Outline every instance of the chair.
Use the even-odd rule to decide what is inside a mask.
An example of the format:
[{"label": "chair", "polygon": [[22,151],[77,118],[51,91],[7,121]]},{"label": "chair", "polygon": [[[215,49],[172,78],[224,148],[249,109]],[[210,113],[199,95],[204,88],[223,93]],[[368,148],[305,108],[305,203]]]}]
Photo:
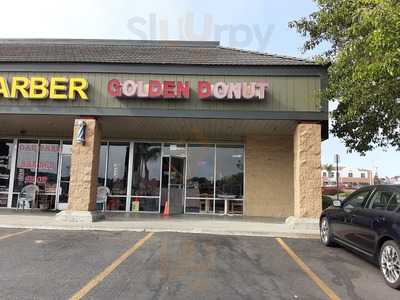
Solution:
[{"label": "chair", "polygon": [[31,209],[32,209],[36,198],[36,194],[40,191],[39,190],[38,186],[32,184],[24,187],[22,189],[18,195],[17,204],[17,209],[21,208],[24,210],[26,206]]},{"label": "chair", "polygon": [[110,189],[107,187],[101,186],[97,188],[96,206],[97,207],[99,206],[97,205],[102,205],[102,209],[104,212],[105,208],[107,199],[110,193]]}]

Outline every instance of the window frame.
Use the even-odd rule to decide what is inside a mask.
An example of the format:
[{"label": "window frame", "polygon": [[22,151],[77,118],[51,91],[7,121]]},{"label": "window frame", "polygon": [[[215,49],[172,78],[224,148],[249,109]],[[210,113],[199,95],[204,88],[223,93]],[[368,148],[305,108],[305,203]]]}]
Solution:
[{"label": "window frame", "polygon": [[[391,190],[387,189],[378,189],[378,188],[374,190],[374,191],[370,196],[367,203],[365,204],[365,208],[370,210],[379,211],[387,211],[387,209],[388,205],[394,194],[395,193]],[[388,200],[388,201],[383,209],[379,209],[381,210],[372,207],[374,198],[377,193],[389,193],[391,194]]]},{"label": "window frame", "polygon": [[364,188],[366,189],[361,189],[356,191],[351,194],[343,201],[343,206],[342,204],[343,210],[346,210],[346,205],[352,200],[360,194],[365,192],[369,192],[368,193],[361,206],[352,208],[349,210],[360,209],[364,209],[369,201],[370,201],[371,196],[374,192],[377,189],[373,188]]},{"label": "window frame", "polygon": [[397,213],[400,211],[400,204],[398,204],[396,208],[393,210],[388,210],[388,207],[391,200],[398,195],[400,198],[400,191],[398,190],[393,190],[392,193],[392,195],[388,202],[388,203],[385,209],[386,212]]}]

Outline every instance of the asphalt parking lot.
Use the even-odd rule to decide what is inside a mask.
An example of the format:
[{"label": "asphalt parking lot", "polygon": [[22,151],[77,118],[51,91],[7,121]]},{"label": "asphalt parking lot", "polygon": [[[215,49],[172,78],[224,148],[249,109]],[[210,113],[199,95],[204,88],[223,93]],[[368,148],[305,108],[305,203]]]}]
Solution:
[{"label": "asphalt parking lot", "polygon": [[399,299],[400,293],[387,287],[376,267],[341,248],[324,248],[318,240],[286,239],[281,240],[332,293],[319,286],[315,282],[284,249],[277,239],[260,237],[219,236],[200,234],[157,233],[81,231],[31,230],[15,229],[0,229],[0,299],[220,299],[329,299],[334,296],[338,299]]}]

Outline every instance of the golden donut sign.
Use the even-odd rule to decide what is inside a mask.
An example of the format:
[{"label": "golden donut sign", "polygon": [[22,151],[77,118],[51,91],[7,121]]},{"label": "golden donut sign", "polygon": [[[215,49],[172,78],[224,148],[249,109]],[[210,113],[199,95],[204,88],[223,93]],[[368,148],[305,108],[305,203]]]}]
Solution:
[{"label": "golden donut sign", "polygon": [[[191,81],[175,81],[167,80],[163,81],[155,80],[150,80],[146,82],[141,80],[125,80],[121,81],[117,79],[111,79],[108,84],[108,94],[113,97],[121,98],[142,99],[150,98],[167,99],[189,99],[191,88]],[[250,82],[220,82],[212,83],[206,80],[198,80],[194,90],[200,100],[261,100],[265,99],[268,86],[268,82],[264,81]]]}]

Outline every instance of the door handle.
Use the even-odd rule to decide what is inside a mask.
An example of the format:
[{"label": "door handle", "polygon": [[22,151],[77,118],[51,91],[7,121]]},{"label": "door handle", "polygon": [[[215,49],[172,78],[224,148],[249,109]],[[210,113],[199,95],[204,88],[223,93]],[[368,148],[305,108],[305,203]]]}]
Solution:
[{"label": "door handle", "polygon": [[380,217],[375,218],[375,222],[378,223],[384,223],[386,220],[386,218],[382,216]]}]

